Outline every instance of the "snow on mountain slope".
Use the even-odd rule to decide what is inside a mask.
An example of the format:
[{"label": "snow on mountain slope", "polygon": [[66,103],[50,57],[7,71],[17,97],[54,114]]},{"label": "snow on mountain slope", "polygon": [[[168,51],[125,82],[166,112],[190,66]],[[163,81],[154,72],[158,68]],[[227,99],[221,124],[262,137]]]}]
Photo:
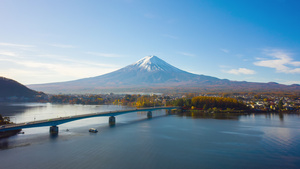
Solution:
[{"label": "snow on mountain slope", "polygon": [[79,89],[87,89],[106,87],[115,87],[119,88],[126,87],[153,87],[157,87],[161,86],[165,87],[176,86],[195,86],[203,84],[207,85],[212,84],[217,84],[230,82],[227,80],[223,80],[213,77],[202,75],[198,75],[187,72],[177,68],[169,64],[156,56],[147,56],[132,64],[120,69],[113,72],[98,76],[71,81],[65,82],[44,84],[30,85],[29,86],[34,89],[37,89],[41,91],[51,91],[56,89],[63,90],[67,90],[72,88]]},{"label": "snow on mountain slope", "polygon": [[148,86],[153,84],[158,85],[156,84],[168,85],[172,86],[184,83],[190,82],[211,80],[215,81],[220,79],[208,76],[200,75],[193,74],[179,69],[171,65],[166,62],[155,56],[147,56],[142,59],[132,64],[113,72],[103,75],[91,78],[83,79],[77,81],[81,83],[82,82],[97,83],[101,82],[102,85],[106,85],[106,84],[118,86],[123,85],[135,85],[133,86],[139,85]]},{"label": "snow on mountain slope", "polygon": [[178,72],[183,71],[173,66],[162,60],[156,56],[147,56],[143,58],[135,63],[128,66],[128,68],[134,68],[142,70],[147,70],[148,72],[163,71],[174,72]]},{"label": "snow on mountain slope", "polygon": [[29,85],[30,88],[51,93],[83,93],[81,92],[90,93],[104,91],[101,89],[110,90],[118,90],[130,88],[135,91],[138,89],[163,88],[170,88],[170,87],[183,89],[200,88],[205,91],[210,88],[221,91],[226,90],[234,91],[235,90],[243,91],[251,89],[256,91],[259,90],[265,91],[270,89],[277,90],[284,88],[291,90],[293,90],[300,87],[296,86],[288,86],[277,84],[257,83],[232,81],[225,79],[220,79],[210,76],[193,74],[182,70],[175,67],[155,56],[147,56],[132,64],[113,72],[98,76],[71,81],[66,82],[43,84]]}]

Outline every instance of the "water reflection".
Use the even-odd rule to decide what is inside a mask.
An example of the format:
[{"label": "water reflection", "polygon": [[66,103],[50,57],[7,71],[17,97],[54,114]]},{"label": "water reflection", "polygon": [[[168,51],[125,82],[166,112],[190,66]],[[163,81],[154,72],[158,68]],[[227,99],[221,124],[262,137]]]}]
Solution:
[{"label": "water reflection", "polygon": [[122,110],[131,109],[130,107],[114,105],[80,105],[62,104],[40,103],[20,103],[16,104],[0,104],[0,114],[2,114],[2,116],[10,116],[13,123],[20,123],[39,120],[45,120],[55,118],[70,116],[78,115],[83,114],[100,112],[118,110]]},{"label": "water reflection", "polygon": [[57,139],[59,134],[57,133],[51,133],[50,132],[49,137],[51,140],[56,140]]},{"label": "water reflection", "polygon": [[5,139],[1,141],[0,142],[0,148],[1,150],[6,149],[8,149],[9,145],[8,141]]},{"label": "water reflection", "polygon": [[178,116],[182,116],[194,118],[207,119],[220,119],[224,120],[228,119],[233,120],[239,120],[239,116],[244,115],[244,116],[248,116],[251,114],[243,115],[245,114],[229,113],[208,113],[193,111],[184,111],[182,112],[177,114]]},{"label": "water reflection", "polygon": [[254,119],[256,118],[256,115],[259,115],[260,117],[264,117],[263,116],[267,119],[272,120],[279,119],[282,125],[285,119],[285,115],[293,115],[300,116],[300,114],[296,112],[294,113],[282,113],[284,112],[276,113],[206,113],[199,111],[192,111],[186,110],[186,111],[179,112],[181,111],[176,112],[176,116],[177,115],[180,117],[187,117],[205,119],[220,119],[224,120],[228,119],[233,120],[240,120],[240,117],[248,117]]},{"label": "water reflection", "polygon": [[29,109],[33,109],[35,107],[31,107],[24,105],[18,105],[12,104],[8,104],[2,103],[4,104],[0,104],[0,114],[4,116],[8,116],[13,115],[20,113],[24,113],[25,111]]},{"label": "water reflection", "polygon": [[[236,114],[232,113],[214,114],[198,114],[194,112],[184,112],[169,116],[162,110],[153,113],[153,118],[148,120],[146,112],[133,113],[116,116],[116,126],[110,127],[108,123],[108,117],[100,117],[76,121],[60,125],[59,136],[49,136],[49,127],[27,129],[25,135],[20,135],[4,140],[0,140],[0,144],[5,150],[0,152],[0,162],[2,168],[50,168],[141,168],[145,169],[156,168],[277,168],[300,168],[300,154],[299,150],[300,144],[300,124],[299,115],[283,114],[284,118],[277,114]],[[70,110],[66,105],[59,112],[81,109],[79,105]],[[97,110],[97,107],[83,106],[86,111]],[[89,133],[88,128],[97,128],[99,133]],[[208,120],[193,120],[193,118],[205,118]],[[227,120],[210,120],[212,119],[225,119]],[[283,125],[280,120],[286,121]],[[22,148],[14,148],[22,146]],[[235,119],[230,121],[228,119]]]},{"label": "water reflection", "polygon": [[296,130],[292,128],[285,128],[279,127],[273,126],[275,127],[265,127],[260,129],[264,132],[263,139],[263,141],[265,145],[265,150],[266,148],[269,152],[269,149],[276,150],[278,154],[279,153],[288,153],[286,152],[294,153],[299,150],[293,149],[293,147],[298,143],[299,137],[299,135],[298,135]]},{"label": "water reflection", "polygon": [[280,121],[284,122],[282,121],[284,121],[284,117],[283,113],[279,113],[279,117]]},{"label": "water reflection", "polygon": [[26,146],[30,145],[30,143],[26,143],[16,144],[12,141],[8,139],[4,138],[6,139],[0,139],[0,150],[11,149],[13,148]]}]

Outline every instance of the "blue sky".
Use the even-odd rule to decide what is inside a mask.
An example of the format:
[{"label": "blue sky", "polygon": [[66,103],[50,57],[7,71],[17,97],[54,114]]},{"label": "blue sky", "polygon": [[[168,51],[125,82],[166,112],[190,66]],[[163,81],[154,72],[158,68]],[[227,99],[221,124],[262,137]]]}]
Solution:
[{"label": "blue sky", "polygon": [[110,72],[131,64],[148,55],[155,55],[176,67],[193,73],[207,75],[230,80],[258,82],[276,82],[286,84],[300,84],[300,9],[300,0],[231,0],[197,0],[193,1],[159,0],[111,0],[85,1],[67,0],[63,1],[57,0],[40,1],[36,0],[1,0],[0,5],[0,76],[11,78],[25,84],[34,84],[64,81],[96,76]]}]

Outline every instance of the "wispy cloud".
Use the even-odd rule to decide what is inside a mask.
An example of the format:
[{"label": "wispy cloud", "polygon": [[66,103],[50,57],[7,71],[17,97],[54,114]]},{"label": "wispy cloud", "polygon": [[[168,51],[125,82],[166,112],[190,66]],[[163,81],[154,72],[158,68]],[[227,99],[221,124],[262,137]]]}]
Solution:
[{"label": "wispy cloud", "polygon": [[273,50],[264,50],[264,52],[266,55],[272,57],[270,58],[258,58],[256,59],[261,61],[254,62],[254,65],[259,66],[271,68],[274,68],[277,72],[288,73],[300,73],[300,62],[298,61],[294,61],[291,56],[291,53],[288,53],[284,51],[276,49],[271,49]]},{"label": "wispy cloud", "polygon": [[223,48],[219,50],[223,51],[224,53],[228,53],[231,52],[227,49],[223,49]]},{"label": "wispy cloud", "polygon": [[232,69],[227,71],[223,71],[230,74],[241,75],[239,74],[251,75],[257,73],[253,70],[244,68],[240,68],[236,69]]},{"label": "wispy cloud", "polygon": [[36,46],[30,45],[17,44],[11,43],[0,43],[0,46],[16,47],[20,47],[25,48],[35,47]]},{"label": "wispy cloud", "polygon": [[[88,59],[80,57],[80,54],[60,54],[59,51],[55,51],[54,50],[55,54],[44,53],[35,46],[31,45],[20,44],[14,43],[0,43],[0,69],[1,75],[7,77],[15,79],[26,84],[41,83],[64,81],[96,76],[116,70],[120,66],[110,63],[108,64],[103,61],[103,58],[97,57],[91,57]],[[121,57],[121,55],[110,53],[103,53],[89,52],[89,54],[104,57]],[[53,44],[47,44],[48,48],[51,45],[56,47],[65,48],[71,48],[75,47],[71,45]]]},{"label": "wispy cloud", "polygon": [[296,84],[300,84],[300,81],[287,81],[282,83],[283,84],[289,85]]},{"label": "wispy cloud", "polygon": [[180,52],[181,55],[192,57],[195,57],[197,55],[190,53],[184,52]]},{"label": "wispy cloud", "polygon": [[167,34],[163,34],[162,36],[173,39],[178,39],[178,37],[171,35]]},{"label": "wispy cloud", "polygon": [[74,48],[76,47],[72,45],[60,44],[50,44],[50,46],[52,46],[62,48]]},{"label": "wispy cloud", "polygon": [[40,57],[52,59],[55,62],[64,62],[68,64],[77,64],[93,66],[103,67],[107,67],[111,68],[118,67],[115,65],[111,64],[107,64],[95,62],[79,59],[69,58],[71,57],[60,55],[48,54],[45,54],[41,55],[37,55]]},{"label": "wispy cloud", "polygon": [[236,56],[239,58],[241,58],[245,55],[240,54],[236,54]]},{"label": "wispy cloud", "polygon": [[60,59],[63,61],[65,61],[70,63],[74,63],[84,65],[95,66],[102,67],[106,67],[113,68],[118,66],[111,64],[106,64],[94,62],[87,61],[77,60],[65,58]]},{"label": "wispy cloud", "polygon": [[18,55],[14,52],[6,51],[0,51],[0,57],[2,55],[6,56],[10,56],[14,57]]},{"label": "wispy cloud", "polygon": [[0,61],[6,61],[16,64],[24,66],[30,68],[48,68],[52,69],[55,67],[53,66],[58,64],[53,64],[49,63],[40,62],[28,60],[21,60],[10,58],[11,59],[7,58],[0,58]]},{"label": "wispy cloud", "polygon": [[80,78],[96,76],[116,70],[119,66],[113,65],[99,64],[94,62],[75,60],[64,58],[59,59],[55,58],[52,60],[47,61],[38,59],[18,59],[14,57],[6,58],[0,58],[0,62],[3,63],[9,62],[10,67],[0,67],[1,75],[9,77],[19,79],[23,79],[24,83],[28,84],[37,83],[45,83],[51,81],[61,81],[72,80]]},{"label": "wispy cloud", "polygon": [[122,55],[111,53],[105,53],[91,52],[86,52],[86,54],[95,55],[93,56],[107,57],[109,58],[122,57]]}]

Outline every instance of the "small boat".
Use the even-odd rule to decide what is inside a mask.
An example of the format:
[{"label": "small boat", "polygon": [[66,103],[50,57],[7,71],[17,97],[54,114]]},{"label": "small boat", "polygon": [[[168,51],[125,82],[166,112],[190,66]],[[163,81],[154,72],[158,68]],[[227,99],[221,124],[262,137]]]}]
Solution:
[{"label": "small boat", "polygon": [[96,133],[98,132],[98,130],[94,128],[91,128],[90,127],[89,132]]}]

